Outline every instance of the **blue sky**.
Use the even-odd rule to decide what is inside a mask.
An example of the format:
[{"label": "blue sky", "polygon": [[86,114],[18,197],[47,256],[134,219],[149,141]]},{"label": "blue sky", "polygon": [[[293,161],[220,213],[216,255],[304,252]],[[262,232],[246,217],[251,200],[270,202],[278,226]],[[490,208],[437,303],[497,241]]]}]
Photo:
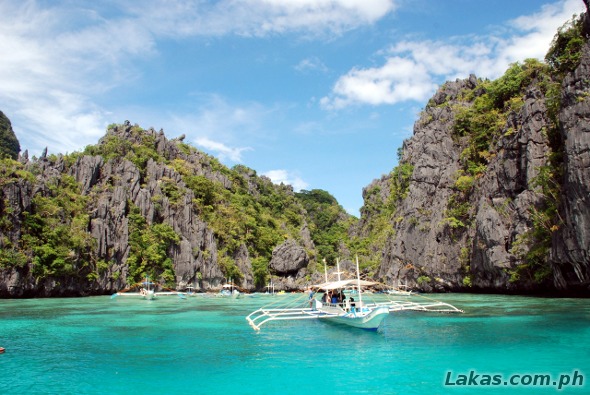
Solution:
[{"label": "blue sky", "polygon": [[223,0],[212,1],[140,0],[5,0],[0,3],[0,108],[11,120],[22,149],[37,157],[46,146],[51,154],[77,151],[103,137],[107,125],[128,120],[145,128],[162,128],[170,139],[185,133],[186,142],[217,157],[229,167],[241,163],[274,180],[294,185],[295,190],[322,188],[333,194],[347,211],[357,216],[362,203],[362,188],[393,169],[397,161],[396,151],[411,134],[415,120],[440,83],[473,74],[486,78],[497,78],[511,63],[533,57],[543,58],[558,27],[585,8],[582,0],[541,1],[537,0]]}]

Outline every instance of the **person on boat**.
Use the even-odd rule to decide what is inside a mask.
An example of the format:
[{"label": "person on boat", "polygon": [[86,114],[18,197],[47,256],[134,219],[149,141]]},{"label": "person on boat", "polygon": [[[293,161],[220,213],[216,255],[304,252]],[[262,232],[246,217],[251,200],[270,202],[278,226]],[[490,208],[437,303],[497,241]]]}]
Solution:
[{"label": "person on boat", "polygon": [[340,291],[339,298],[339,302],[343,305],[344,305],[346,298],[346,297],[343,291]]},{"label": "person on boat", "polygon": [[338,304],[339,301],[338,294],[334,293],[331,298],[331,303],[334,304]]},{"label": "person on boat", "polygon": [[354,298],[351,295],[349,299],[350,304],[350,308],[352,312],[355,312],[355,306],[356,306]]},{"label": "person on boat", "polygon": [[351,298],[347,300],[346,297],[343,301],[342,305],[345,310],[345,311],[349,312],[351,308],[351,303],[350,299],[353,299]]},{"label": "person on boat", "polygon": [[314,290],[310,288],[308,289],[309,293],[309,303],[310,309],[313,305],[313,303],[315,292],[316,291],[312,291]]}]

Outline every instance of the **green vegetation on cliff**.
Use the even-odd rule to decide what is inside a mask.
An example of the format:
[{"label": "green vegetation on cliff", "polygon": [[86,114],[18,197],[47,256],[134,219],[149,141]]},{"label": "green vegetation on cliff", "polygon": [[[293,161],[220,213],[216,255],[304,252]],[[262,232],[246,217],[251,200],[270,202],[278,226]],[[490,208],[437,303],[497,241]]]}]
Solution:
[{"label": "green vegetation on cliff", "polygon": [[[316,245],[307,251],[311,258],[334,260],[338,255],[339,243],[345,240],[350,218],[331,195],[321,190],[294,192],[290,186],[273,184],[267,177],[258,177],[255,171],[240,164],[229,169],[214,158],[179,140],[167,141],[164,137],[135,125],[110,125],[107,133],[98,144],[86,147],[83,151],[60,157],[54,155],[22,165],[10,159],[4,159],[0,166],[2,188],[24,184],[33,192],[28,210],[11,219],[12,206],[6,201],[0,207],[0,267],[32,267],[32,274],[36,282],[55,277],[79,277],[91,282],[99,278],[113,262],[112,251],[103,256],[96,255],[96,241],[89,232],[91,217],[89,213],[105,193],[110,194],[118,182],[116,174],[96,181],[91,190],[83,194],[80,186],[71,175],[82,157],[101,157],[103,163],[139,171],[139,186],[149,194],[151,210],[149,216],[128,198],[126,211],[128,237],[127,274],[129,284],[147,275],[171,286],[176,282],[176,274],[170,252],[179,245],[182,235],[169,224],[170,210],[180,210],[186,206],[213,233],[216,244],[215,262],[226,277],[239,283],[247,274],[236,260],[245,253],[251,264],[252,281],[259,287],[265,286],[270,276],[269,264],[274,249],[288,239],[295,239],[302,245]],[[195,251],[206,261],[212,258],[212,250]],[[303,240],[310,235],[302,231],[307,225],[312,240]],[[115,281],[121,273],[111,273]]]},{"label": "green vegetation on cliff", "polygon": [[[265,284],[269,273],[267,268],[274,248],[287,238],[299,239],[299,229],[305,220],[303,211],[289,187],[273,185],[269,180],[257,176],[255,171],[239,164],[231,169],[221,164],[217,159],[200,152],[185,143],[177,142],[183,155],[167,157],[158,153],[155,147],[155,138],[136,125],[131,128],[131,133],[136,137],[132,140],[122,139],[118,134],[107,134],[98,145],[86,147],[84,155],[100,155],[106,160],[113,159],[120,160],[124,158],[133,163],[139,170],[145,184],[147,165],[150,160],[170,168],[180,176],[184,185],[168,177],[162,177],[159,184],[162,194],[152,197],[158,208],[164,195],[173,206],[184,200],[188,191],[192,191],[192,204],[201,218],[215,232],[220,252],[219,263],[225,275],[238,281],[245,276],[235,264],[234,257],[241,245],[246,245],[250,257],[258,263],[255,282],[260,285]],[[160,275],[164,271],[166,279],[171,279],[171,265],[163,257],[154,261],[159,262]],[[204,165],[211,170],[211,177],[200,174],[200,168]],[[193,157],[202,158],[202,163],[188,160]],[[132,256],[132,263],[140,259]],[[166,246],[162,246],[162,251],[166,251]],[[170,237],[171,243],[175,239]]]},{"label": "green vegetation on cliff", "polygon": [[[64,174],[49,180],[32,198],[29,210],[21,213],[22,229],[15,229],[18,221],[14,216],[14,208],[3,202],[0,228],[2,235],[1,243],[0,266],[6,268],[24,267],[27,263],[31,263],[31,269],[34,279],[38,281],[51,277],[65,277],[84,279],[90,278],[97,270],[97,261],[93,254],[94,240],[88,232],[89,218],[87,211],[88,198],[80,193],[80,187],[71,176]],[[32,182],[35,178],[35,167],[25,171],[22,164],[6,159],[1,164],[1,172],[11,178],[2,177],[2,186],[7,187],[14,182]],[[20,238],[9,237],[14,229],[20,231]]]},{"label": "green vegetation on cliff", "polygon": [[488,162],[495,153],[495,147],[499,139],[509,135],[515,131],[513,127],[505,129],[509,116],[519,111],[524,103],[523,98],[524,91],[532,84],[536,84],[546,93],[551,85],[551,79],[546,65],[534,59],[527,59],[522,64],[517,62],[510,67],[503,76],[493,81],[481,81],[473,90],[464,93],[465,106],[457,107],[455,117],[454,134],[458,139],[466,136],[467,142],[461,156],[463,166],[466,173],[475,177],[481,175],[485,170]]},{"label": "green vegetation on cliff", "polygon": [[341,252],[342,246],[348,239],[347,233],[350,226],[354,220],[352,216],[348,215],[333,196],[329,192],[317,189],[310,190],[312,191],[303,190],[295,195],[302,204],[307,213],[311,237],[315,245],[319,257],[326,260],[329,265],[335,265],[336,259],[342,257]]},{"label": "green vegetation on cliff", "polygon": [[[508,257],[503,269],[514,287],[546,284],[552,272],[549,260],[554,233],[561,228],[560,207],[564,169],[564,134],[559,117],[562,107],[562,83],[565,76],[577,68],[582,58],[582,50],[587,41],[584,25],[584,16],[575,16],[558,31],[543,63],[533,58],[512,64],[501,77],[493,81],[471,78],[444,86],[429,102],[417,127],[420,136],[441,131],[452,138],[452,144],[420,140],[411,142],[421,148],[400,156],[398,166],[387,176],[369,186],[365,192],[357,244],[364,253],[375,261],[390,253],[398,263],[404,260],[404,243],[395,241],[419,230],[426,232],[437,226],[437,231],[429,234],[439,243],[450,243],[441,249],[435,245],[425,256],[415,252],[421,262],[413,261],[411,266],[423,265],[425,260],[436,260],[430,266],[444,265],[447,260],[460,263],[464,286],[471,286],[475,279],[470,274],[469,258],[487,259],[485,248],[505,245]],[[433,187],[420,189],[446,200],[441,222],[434,224],[428,222],[433,216],[423,201],[404,202],[404,181],[412,177],[411,163],[421,162],[415,156],[429,150],[442,148],[458,151],[444,157],[449,161],[432,171],[422,162],[424,177]],[[475,230],[476,216],[483,211],[497,211],[492,215],[505,216],[511,200],[525,190],[529,192],[529,207],[521,208],[527,213],[510,211],[516,218],[504,218],[507,229],[519,220],[519,227],[511,229],[504,239],[487,244],[481,239],[481,229]],[[519,180],[509,180],[515,185],[496,191],[494,196],[482,196],[483,183],[500,179],[496,173],[505,171],[500,178],[516,174],[522,175]],[[530,138],[522,128],[526,122],[528,127],[542,125],[540,132],[533,137],[546,156],[531,158],[525,151]],[[441,179],[439,174],[457,168]],[[489,216],[483,220],[501,222]],[[580,103],[588,96],[576,98]],[[436,120],[436,126],[428,126]],[[402,229],[404,234],[395,234]]]},{"label": "green vegetation on cliff", "polygon": [[20,145],[18,140],[13,130],[9,119],[5,115],[4,113],[0,111],[0,158],[8,157],[16,160],[20,151]]}]

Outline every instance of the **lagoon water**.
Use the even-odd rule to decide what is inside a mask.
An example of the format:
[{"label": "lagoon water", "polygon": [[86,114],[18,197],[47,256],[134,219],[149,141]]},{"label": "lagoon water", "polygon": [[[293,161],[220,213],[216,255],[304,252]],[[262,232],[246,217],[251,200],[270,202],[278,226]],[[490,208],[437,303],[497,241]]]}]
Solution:
[{"label": "lagoon water", "polygon": [[[294,295],[248,297],[237,300],[199,296],[186,299],[167,297],[152,301],[124,298],[97,297],[56,299],[0,300],[0,346],[7,349],[0,357],[0,394],[373,394],[515,394],[590,393],[590,301],[582,299],[557,299],[488,295],[446,294],[435,297],[465,310],[464,314],[456,315],[410,312],[391,313],[377,333],[310,320],[270,323],[258,333],[251,329],[244,318],[249,312],[279,298],[294,298]],[[558,392],[556,386],[457,385],[459,375],[469,375],[472,370],[479,375],[502,375],[503,380],[513,375],[549,374],[557,382],[561,374],[579,373],[584,378]]]}]

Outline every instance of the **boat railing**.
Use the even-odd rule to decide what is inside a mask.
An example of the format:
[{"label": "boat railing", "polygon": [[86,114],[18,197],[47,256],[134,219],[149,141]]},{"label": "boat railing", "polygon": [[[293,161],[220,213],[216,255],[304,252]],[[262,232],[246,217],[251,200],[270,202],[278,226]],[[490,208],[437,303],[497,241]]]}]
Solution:
[{"label": "boat railing", "polygon": [[358,312],[362,311],[365,306],[365,303],[358,301],[350,303],[349,301],[345,301],[347,302],[331,303],[322,302],[323,307],[327,310],[329,309],[336,313],[339,312],[347,312],[345,313],[354,312]]}]

